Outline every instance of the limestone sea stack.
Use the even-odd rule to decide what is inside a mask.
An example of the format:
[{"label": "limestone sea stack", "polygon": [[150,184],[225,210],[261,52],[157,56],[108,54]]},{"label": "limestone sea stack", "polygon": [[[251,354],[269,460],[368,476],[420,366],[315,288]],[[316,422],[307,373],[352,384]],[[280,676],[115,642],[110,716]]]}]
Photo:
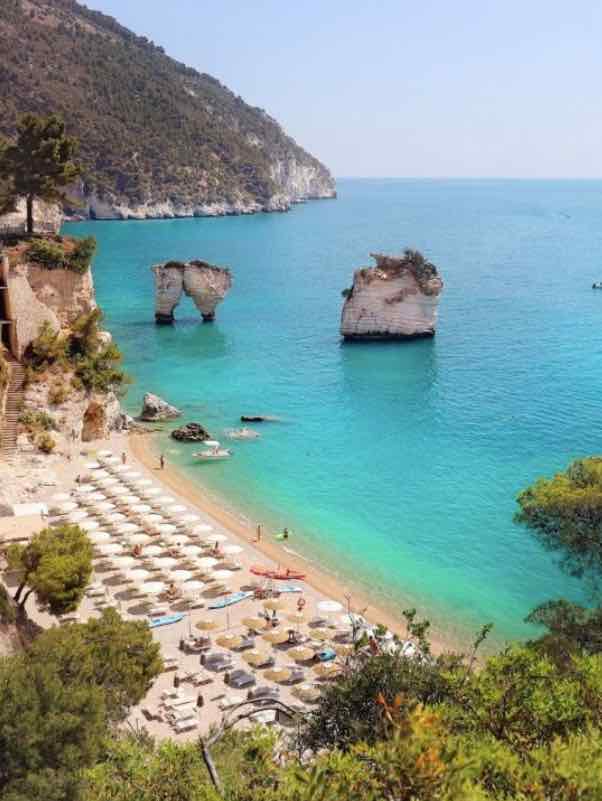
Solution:
[{"label": "limestone sea stack", "polygon": [[424,258],[418,251],[405,250],[402,256],[390,256],[379,254],[371,254],[377,266],[361,268],[355,271],[352,288],[343,291],[344,301],[341,322],[341,333],[345,340],[392,340],[422,337],[432,337],[435,333],[438,303],[443,284],[435,266]]},{"label": "limestone sea stack", "polygon": [[171,261],[151,267],[155,277],[155,319],[158,324],[170,324],[174,322],[174,311],[183,294],[190,296],[201,314],[204,322],[214,321],[216,307],[222,301],[232,285],[232,277],[229,269],[212,265],[203,261],[195,260],[188,262]]}]

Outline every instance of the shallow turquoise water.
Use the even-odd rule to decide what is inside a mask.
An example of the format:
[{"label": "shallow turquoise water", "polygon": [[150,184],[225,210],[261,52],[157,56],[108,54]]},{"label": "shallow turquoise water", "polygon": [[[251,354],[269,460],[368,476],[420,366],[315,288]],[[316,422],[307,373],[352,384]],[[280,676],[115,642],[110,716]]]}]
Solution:
[{"label": "shallow turquoise water", "polygon": [[[461,637],[484,622],[494,621],[498,640],[529,633],[522,620],[533,605],[552,596],[582,597],[582,587],[559,572],[552,556],[512,522],[516,492],[536,477],[563,467],[573,457],[602,451],[602,325],[602,293],[591,292],[591,281],[602,278],[602,182],[347,180],[339,182],[339,200],[308,203],[285,215],[167,221],[78,223],[67,226],[71,234],[94,233],[100,242],[94,271],[99,301],[136,382],[126,401],[135,410],[145,390],[161,394],[218,435],[246,411],[282,415],[284,422],[263,427],[261,441],[235,443],[235,458],[222,464],[197,464],[190,458],[194,447],[167,443],[168,456],[256,520],[295,529],[291,546],[312,556],[337,573],[367,584],[374,596],[402,603],[411,598],[443,632]],[[436,339],[400,344],[341,345],[338,333],[341,297],[355,267],[369,263],[369,251],[395,252],[405,245],[421,248],[440,268],[445,284]],[[173,329],[154,326],[152,262],[195,257],[232,267],[235,284],[214,325],[201,325],[190,301],[181,303]]]}]

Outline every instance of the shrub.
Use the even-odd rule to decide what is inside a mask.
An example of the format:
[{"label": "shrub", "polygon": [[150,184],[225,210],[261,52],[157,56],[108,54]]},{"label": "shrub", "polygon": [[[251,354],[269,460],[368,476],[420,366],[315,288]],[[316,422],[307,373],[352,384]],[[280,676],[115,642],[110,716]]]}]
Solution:
[{"label": "shrub", "polygon": [[70,394],[68,386],[63,382],[56,382],[50,386],[48,393],[48,400],[51,405],[60,405],[66,401]]},{"label": "shrub", "polygon": [[57,362],[62,362],[66,359],[67,351],[67,341],[60,331],[55,331],[49,322],[45,321],[40,328],[38,336],[31,342],[26,351],[25,358],[28,363],[34,370],[41,371],[46,369]]},{"label": "shrub", "polygon": [[[0,395],[4,389],[7,385],[9,380],[9,370],[8,365],[1,352],[0,353]],[[0,399],[0,408],[1,406],[1,397]]]},{"label": "shrub", "polygon": [[96,250],[96,239],[91,236],[78,240],[64,239],[60,241],[38,238],[34,239],[28,248],[27,254],[31,260],[44,266],[48,269],[66,269],[83,275],[89,267]]},{"label": "shrub", "polygon": [[60,243],[43,239],[34,239],[28,248],[27,254],[31,260],[50,269],[56,269],[65,267],[65,252],[64,247]]},{"label": "shrub", "polygon": [[44,432],[38,436],[36,440],[36,444],[39,450],[44,453],[48,454],[52,453],[56,446],[56,443],[53,437],[49,433]]},{"label": "shrub", "polygon": [[41,411],[28,410],[20,415],[19,422],[26,428],[29,433],[38,433],[56,430],[55,422],[52,417],[45,412]]},{"label": "shrub", "polygon": [[97,243],[93,235],[77,241],[73,250],[68,259],[68,269],[83,275],[88,269],[96,251]]}]

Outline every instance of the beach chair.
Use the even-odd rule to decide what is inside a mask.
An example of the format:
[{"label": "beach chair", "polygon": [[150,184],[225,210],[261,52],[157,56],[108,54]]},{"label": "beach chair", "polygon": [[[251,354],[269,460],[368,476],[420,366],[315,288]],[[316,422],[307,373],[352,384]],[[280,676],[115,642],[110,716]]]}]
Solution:
[{"label": "beach chair", "polygon": [[197,729],[199,724],[198,720],[190,718],[185,720],[175,721],[173,728],[175,733],[178,734],[190,731]]}]

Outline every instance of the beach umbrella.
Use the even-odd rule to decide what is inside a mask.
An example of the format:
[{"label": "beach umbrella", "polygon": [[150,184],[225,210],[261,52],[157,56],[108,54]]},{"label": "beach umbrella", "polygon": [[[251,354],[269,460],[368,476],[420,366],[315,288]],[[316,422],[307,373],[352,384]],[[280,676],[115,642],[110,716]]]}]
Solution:
[{"label": "beach umbrella", "polygon": [[294,612],[286,615],[286,619],[290,622],[297,624],[301,624],[307,622],[307,616],[301,612]]},{"label": "beach umbrella", "polygon": [[288,632],[282,629],[276,629],[263,634],[262,636],[265,640],[273,644],[281,644],[288,641]]},{"label": "beach umbrella", "polygon": [[229,544],[222,547],[222,553],[228,556],[233,555],[241,554],[244,550],[244,548],[238,545],[233,544]]},{"label": "beach umbrella", "polygon": [[196,593],[200,592],[205,589],[206,585],[203,581],[192,579],[187,581],[183,584],[181,588],[184,594]]},{"label": "beach umbrella", "polygon": [[266,670],[263,674],[264,677],[270,681],[281,682],[288,680],[291,676],[292,672],[289,668],[283,667],[276,667],[271,669]]},{"label": "beach umbrella", "polygon": [[169,544],[176,547],[180,547],[185,545],[189,542],[189,538],[183,534],[174,534],[165,539],[168,539]]},{"label": "beach umbrella", "polygon": [[111,538],[111,536],[108,532],[102,531],[89,532],[88,537],[92,543],[96,545],[109,542]]},{"label": "beach umbrella", "polygon": [[224,535],[219,533],[215,533],[208,536],[206,539],[207,542],[218,544],[223,543],[228,541],[228,537]]},{"label": "beach umbrella", "polygon": [[243,656],[244,661],[253,666],[261,665],[266,663],[270,657],[267,653],[256,649],[252,649],[245,652]]},{"label": "beach umbrella", "polygon": [[165,495],[161,495],[155,499],[154,498],[153,504],[162,505],[169,505],[175,503],[175,499],[173,497]]},{"label": "beach umbrella", "polygon": [[219,562],[219,560],[212,557],[201,557],[195,562],[199,567],[205,569],[209,569]]},{"label": "beach umbrella", "polygon": [[137,560],[133,557],[128,555],[123,555],[121,556],[117,556],[112,559],[112,563],[121,570],[125,570],[130,569],[134,567],[138,564]]},{"label": "beach umbrella", "polygon": [[164,509],[165,513],[171,516],[179,516],[188,512],[187,507],[180,504],[171,504]]},{"label": "beach umbrella", "polygon": [[118,474],[129,473],[131,469],[128,465],[119,464],[112,467],[112,472],[116,474]]},{"label": "beach umbrella", "polygon": [[113,452],[112,451],[107,449],[104,449],[97,452],[97,456],[106,459],[113,456]]},{"label": "beach umbrella", "polygon": [[293,689],[292,692],[302,700],[311,703],[316,702],[320,697],[320,690],[315,686],[308,684],[302,684]]},{"label": "beach umbrella", "polygon": [[51,498],[51,502],[58,504],[70,501],[71,497],[68,493],[63,492],[59,492],[54,494]]},{"label": "beach umbrella", "polygon": [[287,656],[290,656],[293,660],[302,662],[307,661],[314,658],[315,652],[311,649],[307,647],[303,646],[297,646],[287,651]]},{"label": "beach umbrella", "polygon": [[142,474],[139,472],[131,469],[127,469],[120,474],[123,480],[129,483],[133,482],[135,479],[142,478]]},{"label": "beach umbrella", "polygon": [[233,633],[226,633],[216,638],[216,642],[219,646],[229,648],[235,648],[240,646],[243,641],[241,636]]},{"label": "beach umbrella", "polygon": [[101,480],[109,477],[110,475],[106,470],[102,469],[98,469],[93,473],[91,477],[91,481],[95,483]]},{"label": "beach umbrella", "polygon": [[77,503],[71,501],[60,504],[57,508],[60,515],[66,515],[76,510],[78,507]]},{"label": "beach umbrella", "polygon": [[181,549],[181,553],[188,557],[192,557],[196,556],[200,553],[202,553],[202,549],[200,546],[192,544],[186,544]]},{"label": "beach umbrella", "polygon": [[130,493],[125,495],[121,496],[120,503],[124,505],[131,506],[141,503],[141,499],[136,495]]},{"label": "beach umbrella", "polygon": [[353,613],[346,613],[348,614],[341,615],[338,619],[339,624],[343,627],[350,628],[364,626],[366,625],[366,621],[364,617],[360,615]]},{"label": "beach umbrella", "polygon": [[151,506],[147,504],[139,504],[141,503],[133,505],[132,504],[131,511],[137,515],[142,515],[151,512]]},{"label": "beach umbrella", "polygon": [[132,533],[128,538],[128,542],[134,545],[144,545],[150,542],[151,540],[150,536],[146,534],[142,533]]},{"label": "beach umbrella", "polygon": [[170,572],[170,579],[177,583],[182,583],[187,581],[192,578],[193,574],[192,571],[184,569],[177,569]]},{"label": "beach umbrella", "polygon": [[89,462],[85,464],[85,468],[89,470],[97,470],[101,468],[100,462],[94,461],[93,462]]},{"label": "beach umbrella", "polygon": [[98,503],[105,502],[107,497],[105,493],[98,491],[89,494],[82,499],[82,502],[86,502],[87,504],[94,505]]},{"label": "beach umbrella", "polygon": [[94,486],[90,484],[82,484],[84,485],[77,486],[74,491],[78,495],[85,495],[94,492],[95,490]]},{"label": "beach umbrella", "polygon": [[116,498],[120,498],[128,494],[129,494],[129,489],[120,484],[113,487],[111,487],[106,490],[106,494],[112,497]]},{"label": "beach umbrella", "polygon": [[140,494],[145,497],[150,498],[158,496],[162,493],[161,489],[154,486],[145,486],[140,489]]},{"label": "beach umbrella", "polygon": [[138,478],[134,479],[132,483],[133,483],[138,487],[151,487],[153,484],[152,480],[145,477],[141,477],[143,478]]},{"label": "beach umbrella", "polygon": [[334,649],[337,655],[341,657],[346,657],[352,654],[354,650],[353,646],[350,644],[340,643],[334,645]]},{"label": "beach umbrella", "polygon": [[135,567],[126,571],[125,575],[128,580],[137,583],[143,583],[152,576],[151,572],[144,568],[139,567]]},{"label": "beach umbrella", "polygon": [[255,631],[261,631],[268,627],[268,623],[265,619],[258,616],[252,616],[250,617],[246,617],[242,619],[242,624],[248,628]]},{"label": "beach umbrella", "polygon": [[115,504],[107,501],[101,501],[94,504],[93,507],[97,512],[104,513],[109,512],[115,509]]},{"label": "beach umbrella", "polygon": [[173,567],[178,563],[178,560],[170,556],[158,556],[153,559],[153,563],[159,568],[168,570]]},{"label": "beach umbrella", "polygon": [[100,479],[95,483],[102,488],[107,488],[120,485],[121,482],[117,478],[113,477],[109,477]]},{"label": "beach umbrella", "polygon": [[191,533],[198,535],[203,535],[213,531],[213,527],[208,524],[198,524],[193,527]]},{"label": "beach umbrella", "polygon": [[215,581],[220,582],[226,582],[232,579],[234,575],[233,571],[227,570],[215,570],[210,573],[210,578]]},{"label": "beach umbrella", "polygon": [[218,628],[219,624],[216,620],[209,620],[200,620],[195,624],[195,628],[202,631],[209,631]]},{"label": "beach umbrella", "polygon": [[321,612],[327,614],[334,614],[343,611],[343,605],[338,602],[331,600],[320,601],[317,605],[317,609]]},{"label": "beach umbrella", "polygon": [[158,595],[165,591],[166,587],[165,583],[161,581],[151,581],[149,582],[145,582],[139,586],[139,589],[142,593],[150,595]]},{"label": "beach umbrella", "polygon": [[78,524],[81,529],[86,532],[91,532],[99,529],[101,525],[97,522],[92,520],[87,520]]},{"label": "beach umbrella", "polygon": [[200,520],[199,515],[193,514],[186,514],[179,519],[179,524],[188,526],[193,524]]},{"label": "beach umbrella", "polygon": [[118,457],[114,456],[110,456],[104,460],[105,465],[116,465],[120,464],[121,460]]},{"label": "beach umbrella", "polygon": [[330,678],[340,674],[341,672],[341,667],[338,665],[331,662],[327,662],[325,663],[321,663],[313,667],[314,672],[321,678]]},{"label": "beach umbrella", "polygon": [[143,515],[142,522],[150,527],[156,527],[163,524],[164,519],[162,515],[154,513]]},{"label": "beach umbrella", "polygon": [[134,523],[123,523],[116,526],[115,529],[116,533],[123,535],[130,535],[136,532],[140,532],[140,527]]},{"label": "beach umbrella", "polygon": [[119,513],[112,513],[107,516],[107,520],[112,524],[116,526],[127,521],[126,515]]},{"label": "beach umbrella", "polygon": [[157,556],[163,552],[162,548],[156,545],[148,545],[143,548],[142,553],[143,557],[152,557]]},{"label": "beach umbrella", "polygon": [[68,520],[73,523],[78,523],[89,517],[88,512],[81,510],[76,511],[68,513]]},{"label": "beach umbrella", "polygon": [[157,530],[161,536],[168,536],[177,533],[177,527],[171,524],[162,524],[157,527]]},{"label": "beach umbrella", "polygon": [[286,608],[286,604],[283,600],[277,599],[270,599],[263,602],[263,607],[268,610],[275,611],[282,610]]},{"label": "beach umbrella", "polygon": [[98,548],[99,552],[106,556],[110,556],[121,553],[124,549],[123,545],[119,543],[109,543],[105,544],[101,544]]},{"label": "beach umbrella", "polygon": [[329,640],[332,636],[332,632],[326,629],[315,628],[310,630],[310,637],[315,640],[324,641]]}]

